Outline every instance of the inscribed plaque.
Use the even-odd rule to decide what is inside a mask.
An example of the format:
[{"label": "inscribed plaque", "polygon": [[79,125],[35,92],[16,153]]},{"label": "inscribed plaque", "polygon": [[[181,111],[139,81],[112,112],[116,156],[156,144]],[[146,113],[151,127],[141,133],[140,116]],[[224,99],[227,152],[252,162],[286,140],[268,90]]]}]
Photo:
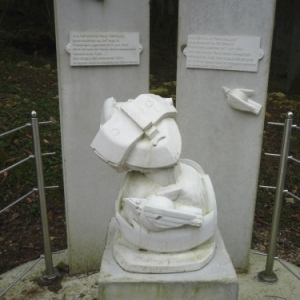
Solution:
[{"label": "inscribed plaque", "polygon": [[263,57],[263,52],[260,48],[260,37],[244,36],[221,36],[199,35],[188,35],[188,45],[183,52],[187,57],[186,68],[217,69],[237,71],[258,72],[258,60]]},{"label": "inscribed plaque", "polygon": [[70,34],[70,43],[67,47],[67,51],[71,54],[70,61],[71,66],[86,66],[109,65],[138,65],[140,62],[140,53],[142,50],[142,46],[139,42],[139,32],[102,32],[96,31],[82,32],[72,31]]}]

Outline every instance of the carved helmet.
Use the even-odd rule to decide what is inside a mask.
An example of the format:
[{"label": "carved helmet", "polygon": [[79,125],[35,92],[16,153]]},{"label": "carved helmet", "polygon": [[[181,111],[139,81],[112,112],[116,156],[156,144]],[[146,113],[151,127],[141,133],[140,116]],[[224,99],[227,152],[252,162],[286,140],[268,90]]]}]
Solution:
[{"label": "carved helmet", "polygon": [[107,99],[104,103],[102,112],[100,129],[93,141],[91,146],[97,155],[103,160],[118,171],[121,172],[129,169],[148,172],[151,169],[163,168],[173,166],[178,162],[181,151],[181,137],[175,119],[177,112],[172,102],[172,98],[163,98],[159,96],[150,94],[142,94],[135,99],[124,102],[118,102],[113,98]]}]

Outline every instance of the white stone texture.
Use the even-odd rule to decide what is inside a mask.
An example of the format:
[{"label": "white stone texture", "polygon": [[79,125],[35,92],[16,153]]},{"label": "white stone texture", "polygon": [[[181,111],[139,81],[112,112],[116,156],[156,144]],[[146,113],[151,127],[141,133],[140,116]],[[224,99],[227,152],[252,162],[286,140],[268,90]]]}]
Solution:
[{"label": "white stone texture", "polygon": [[225,87],[222,87],[225,93],[227,100],[228,105],[234,109],[252,113],[256,114],[256,116],[260,112],[262,105],[250,99],[249,96],[254,94],[254,90],[237,89],[233,89],[231,90]]},{"label": "white stone texture", "polygon": [[143,94],[132,100],[124,102],[116,102],[114,98],[109,98],[104,102],[100,128],[91,145],[96,154],[104,161],[118,171],[129,170],[120,191],[116,204],[116,223],[118,229],[116,233],[114,247],[114,256],[119,265],[127,271],[141,273],[169,273],[200,270],[213,258],[216,246],[214,236],[217,229],[217,216],[216,201],[213,188],[209,178],[198,164],[189,160],[179,160],[181,149],[181,137],[175,119],[177,112],[171,100],[150,94]]},{"label": "white stone texture", "polygon": [[[104,247],[109,220],[113,215],[115,198],[117,198],[122,176],[117,176],[113,170],[98,159],[90,148],[90,144],[99,127],[100,111],[104,100],[113,95],[120,101],[124,101],[148,90],[149,76],[149,0],[111,0],[107,1],[57,0],[55,4],[55,12],[60,104],[65,196],[67,215],[67,221],[69,260],[71,274],[90,271],[98,269]],[[140,64],[132,66],[108,66],[70,67],[70,55],[65,48],[70,42],[70,31],[140,32],[140,42],[143,46],[143,50],[140,55]]]},{"label": "white stone texture", "polygon": [[[179,11],[178,66],[177,83],[177,104],[178,116],[177,120],[183,141],[183,149],[182,156],[187,157],[199,163],[210,176],[215,189],[218,209],[218,224],[227,249],[236,269],[245,270],[248,264],[258,177],[266,97],[272,38],[275,0],[260,1],[236,0],[223,1],[215,0],[180,0]],[[258,63],[258,72],[241,72],[224,70],[192,69],[186,67],[186,58],[182,51],[186,47],[188,40],[188,35],[245,36],[254,36],[261,37],[260,48],[264,51],[264,56]],[[233,109],[226,102],[226,98],[222,86],[232,89],[237,88],[255,90],[252,100],[263,106],[258,116]]]},{"label": "white stone texture", "polygon": [[224,246],[221,236],[217,232],[217,247],[215,255],[212,261],[205,267],[199,271],[167,274],[144,274],[130,273],[123,270],[115,261],[112,253],[114,234],[115,229],[112,221],[110,226],[105,250],[102,261],[99,279],[99,300],[113,300],[117,299],[128,300],[147,300],[151,299],[162,300],[172,299],[172,300],[195,299],[208,300],[212,299],[217,300],[233,300],[238,298],[238,284],[236,274],[232,264]]}]

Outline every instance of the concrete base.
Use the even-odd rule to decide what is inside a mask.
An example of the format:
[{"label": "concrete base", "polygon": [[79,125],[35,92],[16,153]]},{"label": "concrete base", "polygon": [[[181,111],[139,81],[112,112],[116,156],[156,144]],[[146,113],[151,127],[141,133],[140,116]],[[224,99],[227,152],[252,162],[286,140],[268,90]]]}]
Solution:
[{"label": "concrete base", "polygon": [[206,300],[210,299],[217,300],[233,300],[238,298],[238,283],[236,274],[230,259],[227,253],[222,239],[218,231],[215,239],[217,247],[214,257],[210,263],[201,270],[192,272],[164,274],[146,274],[130,273],[123,270],[116,262],[113,256],[113,244],[115,229],[113,220],[110,224],[108,233],[106,246],[102,261],[98,285],[99,291],[99,300],[113,300],[117,299],[128,300],[182,300],[197,299]]}]

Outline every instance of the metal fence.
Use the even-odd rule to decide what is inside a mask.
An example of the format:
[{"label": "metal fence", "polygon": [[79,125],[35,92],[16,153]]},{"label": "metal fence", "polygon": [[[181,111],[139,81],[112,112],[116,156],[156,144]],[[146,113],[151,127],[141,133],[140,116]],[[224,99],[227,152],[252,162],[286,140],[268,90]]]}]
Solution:
[{"label": "metal fence", "polygon": [[[275,189],[276,191],[274,208],[273,212],[271,229],[270,236],[270,240],[267,257],[265,270],[261,271],[258,275],[258,278],[262,281],[268,283],[272,283],[278,281],[277,275],[273,272],[273,268],[275,256],[277,239],[279,224],[280,215],[282,203],[283,194],[288,194],[300,202],[300,198],[288,190],[284,188],[285,184],[286,171],[287,167],[288,161],[292,161],[294,163],[300,164],[299,160],[289,155],[289,150],[292,128],[300,130],[300,127],[294,124],[293,123],[293,113],[288,112],[285,119],[285,123],[277,123],[269,122],[268,125],[280,126],[284,126],[284,130],[280,154],[265,153],[265,155],[272,156],[280,157],[279,169],[278,173],[277,182],[276,186],[265,186],[261,185],[260,188]],[[300,279],[297,275],[293,273],[298,279]]]},{"label": "metal fence", "polygon": [[32,111],[31,116],[31,122],[4,133],[0,134],[0,138],[12,133],[20,130],[26,127],[31,127],[32,131],[32,138],[33,142],[34,154],[27,157],[28,158],[23,159],[4,169],[0,170],[0,175],[26,162],[31,159],[35,159],[36,179],[37,183],[37,187],[32,188],[32,190],[24,195],[17,199],[13,202],[0,210],[0,214],[4,212],[24,199],[25,199],[34,192],[38,192],[40,205],[41,220],[43,237],[44,253],[36,262],[18,278],[2,292],[0,292],[0,297],[2,296],[25,275],[43,258],[45,259],[45,270],[40,278],[45,282],[50,282],[58,276],[59,274],[56,268],[53,267],[52,255],[49,234],[46,203],[45,189],[54,188],[58,186],[49,186],[45,187],[44,182],[43,168],[42,161],[42,156],[50,155],[54,155],[56,152],[45,153],[41,153],[39,129],[39,125],[44,124],[48,124],[52,121],[42,122],[38,122],[37,112]]},{"label": "metal fence", "polygon": [[[0,138],[4,136],[27,127],[32,127],[34,155],[30,155],[26,158],[21,160],[14,164],[0,171],[0,175],[31,159],[35,160],[37,183],[37,187],[34,187],[31,191],[17,199],[12,203],[0,210],[0,214],[7,210],[29,196],[31,194],[37,191],[39,195],[41,214],[44,249],[44,255],[42,255],[19,277],[0,293],[0,297],[2,296],[24,276],[43,258],[45,258],[45,270],[40,278],[46,282],[50,282],[59,276],[57,269],[53,267],[52,255],[49,234],[45,193],[45,189],[58,187],[56,186],[44,187],[44,180],[42,162],[42,156],[55,154],[54,152],[41,154],[39,130],[39,125],[52,123],[50,122],[38,122],[37,114],[34,110],[31,114],[31,122],[7,132],[0,134]],[[300,198],[284,188],[287,164],[289,160],[295,163],[300,164],[299,160],[289,155],[289,148],[292,129],[300,129],[298,125],[293,125],[293,115],[290,111],[286,116],[285,123],[277,123],[269,122],[268,125],[280,126],[284,126],[284,132],[280,154],[265,153],[264,155],[280,157],[278,177],[276,186],[260,186],[261,188],[276,189],[275,205],[273,214],[269,248],[267,258],[266,267],[264,271],[260,272],[258,276],[261,281],[270,283],[278,280],[277,275],[273,272],[274,258],[281,263],[289,270],[285,264],[275,256],[277,235],[278,231],[282,199],[284,193],[289,195],[300,201]],[[299,280],[300,278],[290,270]]]}]

